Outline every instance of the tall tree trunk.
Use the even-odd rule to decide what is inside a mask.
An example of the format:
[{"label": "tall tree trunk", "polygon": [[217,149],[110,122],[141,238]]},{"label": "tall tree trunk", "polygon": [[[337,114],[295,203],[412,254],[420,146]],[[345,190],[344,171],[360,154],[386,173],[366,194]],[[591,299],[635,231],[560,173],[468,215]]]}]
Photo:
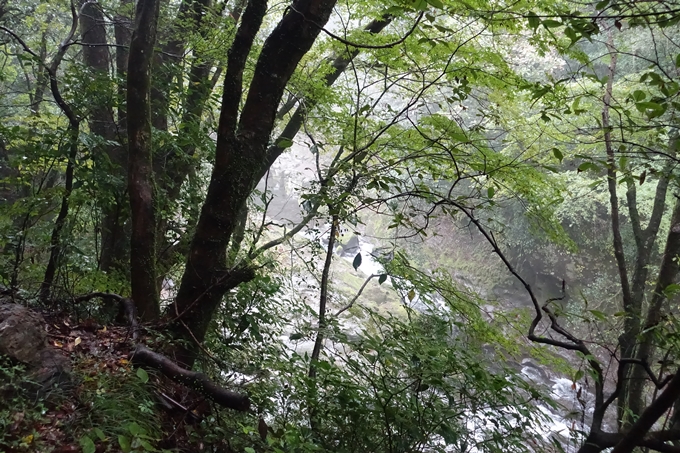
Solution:
[{"label": "tall tree trunk", "polygon": [[154,190],[152,160],[150,95],[150,69],[155,42],[160,0],[138,0],[135,16],[135,28],[131,39],[128,66],[127,89],[127,103],[128,115],[127,120],[129,155],[128,188],[130,199],[132,226],[131,241],[131,282],[132,296],[142,321],[154,321],[160,316],[159,295],[156,283],[156,255]]},{"label": "tall tree trunk", "polygon": [[[12,221],[13,238],[2,251],[3,255],[12,256],[13,266],[10,278],[10,288],[17,290],[19,273],[21,268],[28,229],[35,215],[33,208],[27,206],[23,215],[15,217]],[[44,94],[49,78],[49,72],[47,66],[47,29],[41,33],[40,49],[38,57],[36,73],[36,81],[32,95],[29,92],[31,116],[35,117],[40,116],[40,108],[44,99]],[[7,196],[3,198],[2,203],[13,203],[20,199],[30,197],[32,189],[31,185],[20,184],[17,188],[15,184],[7,193]],[[20,174],[19,169],[10,167],[9,153],[7,153],[5,172],[9,175],[16,176]],[[51,188],[58,178],[49,177],[44,179],[48,183],[46,188]],[[31,127],[31,135],[38,134],[37,130]],[[31,91],[31,86],[27,80],[27,90]],[[43,184],[41,180],[39,187]]]},{"label": "tall tree trunk", "polygon": [[[626,314],[624,322],[624,330],[619,339],[622,358],[629,358],[633,355],[637,330],[639,326],[640,312],[640,306],[632,297],[620,226],[620,213],[617,189],[617,164],[611,138],[610,107],[612,99],[613,80],[616,73],[616,66],[618,54],[613,46],[613,36],[610,31],[606,45],[611,59],[610,61],[608,79],[605,94],[603,100],[602,123],[607,159],[607,178],[610,202],[613,243],[613,248],[621,285],[623,302],[623,309]],[[622,423],[626,402],[626,391],[624,390],[619,398],[617,407],[618,413],[617,420]],[[623,368],[622,376],[626,376],[628,364],[621,363],[619,366]],[[625,390],[625,381],[623,385]]]},{"label": "tall tree trunk", "polygon": [[[183,99],[183,112],[178,130],[183,131],[188,135],[179,149],[173,147],[166,152],[162,151],[157,154],[154,165],[157,183],[163,199],[162,212],[173,212],[173,206],[179,197],[182,185],[195,166],[194,156],[197,146],[191,138],[192,131],[200,130],[203,113],[213,88],[209,75],[213,65],[212,60],[204,57],[198,50],[194,49],[189,72],[189,79]],[[158,278],[161,282],[171,267],[177,263],[177,255],[186,256],[189,240],[183,241],[177,247],[170,244],[165,237],[169,219],[166,215],[160,219],[157,225],[158,249]],[[203,0],[199,2],[184,2],[177,19],[182,25],[177,25],[174,33],[183,38],[182,30],[189,26],[193,29],[197,29],[202,37],[206,37],[205,27],[201,27],[204,16],[210,12],[211,0]],[[175,39],[167,44],[176,51],[184,51],[185,42]],[[188,219],[190,225],[195,225],[196,217]],[[170,90],[169,83],[159,88]],[[169,96],[168,92],[162,96]]]},{"label": "tall tree trunk", "polygon": [[[151,88],[152,124],[155,129],[162,130],[168,130],[168,116],[170,104],[170,93],[173,80],[181,74],[181,67],[180,63],[184,56],[187,37],[198,29],[203,15],[213,0],[182,0],[175,21],[169,31],[170,37],[162,46],[162,52],[154,55],[153,62],[154,82]],[[163,42],[163,36],[158,39]]]},{"label": "tall tree trunk", "polygon": [[79,129],[79,120],[70,121],[68,132],[68,141],[67,164],[64,187],[60,209],[53,228],[50,243],[50,255],[42,283],[40,289],[40,299],[45,303],[50,297],[55,276],[62,256],[62,234],[69,212],[70,199],[73,189],[75,162],[77,158]]},{"label": "tall tree trunk", "polygon": [[[36,116],[40,114],[40,110],[44,97],[44,92],[47,87],[49,76],[48,69],[40,65],[38,67],[38,71],[35,89],[34,93],[32,97],[30,109],[31,109],[31,114]],[[47,32],[45,29],[41,36],[41,41],[39,58],[41,63],[45,62],[47,57]]]},{"label": "tall tree trunk", "polygon": [[[657,281],[646,316],[644,327],[640,336],[639,344],[636,353],[636,359],[648,363],[653,359],[655,349],[653,328],[658,325],[662,318],[664,303],[667,299],[665,291],[667,287],[675,282],[678,276],[679,264],[677,258],[680,254],[680,200],[676,200],[674,207],[664,253],[659,272]],[[643,367],[638,365],[632,368],[630,383],[628,407],[632,414],[639,416],[644,409],[645,405],[644,391],[647,380],[646,372]]]},{"label": "tall tree trunk", "polygon": [[56,103],[69,122],[68,131],[68,150],[66,154],[67,162],[64,190],[59,212],[53,228],[50,244],[50,256],[40,288],[40,297],[43,302],[47,301],[50,297],[54,278],[60,262],[63,247],[62,234],[69,212],[70,197],[72,192],[74,172],[78,149],[78,140],[80,128],[80,119],[76,114],[71,105],[66,102],[61,94],[57,78],[57,72],[63,58],[77,30],[79,19],[75,5],[71,4],[72,22],[70,31],[59,47],[49,66],[44,67],[48,73],[51,93]]},{"label": "tall tree trunk", "polygon": [[[121,143],[112,105],[106,102],[98,102],[92,108],[88,117],[90,131],[106,140],[109,144],[103,145],[100,153],[95,154],[95,169],[99,177],[99,189],[107,195],[101,197],[100,208],[102,213],[101,228],[100,270],[109,271],[115,263],[119,270],[124,264],[122,257],[126,256],[121,221],[122,195],[125,191],[124,183],[126,179],[127,167],[123,145],[112,145],[113,142]],[[93,73],[94,79],[102,81],[108,79],[111,61],[106,30],[104,26],[104,17],[99,5],[85,1],[80,18],[80,25],[83,48],[82,54],[84,64]],[[107,158],[102,158],[102,154]]]},{"label": "tall tree trunk", "polygon": [[178,360],[186,366],[191,366],[196,356],[198,342],[203,341],[213,315],[226,291],[254,275],[250,270],[231,271],[226,265],[226,249],[237,224],[238,215],[257,182],[265,174],[272,156],[268,155],[267,146],[274,124],[277,109],[285,87],[303,55],[307,53],[330,15],[336,0],[299,0],[294,2],[265,42],[257,62],[246,100],[239,118],[243,74],[246,61],[266,10],[266,0],[253,0],[247,6],[228,57],[218,132],[215,163],[205,202],[202,209],[178,294],[170,313],[179,318],[174,327],[176,334],[188,341],[177,350]]},{"label": "tall tree trunk", "polygon": [[127,135],[126,84],[127,66],[129,53],[128,49],[131,39],[132,21],[125,10],[132,5],[132,0],[121,0],[120,5],[121,12],[115,16],[114,31],[116,47],[115,52],[115,71],[118,93],[116,121],[115,140],[121,145],[107,148],[109,163],[116,180],[108,189],[111,191],[112,201],[102,206],[101,234],[101,252],[99,262],[100,269],[106,272],[113,270],[119,271],[123,275],[129,275],[129,245],[130,230],[128,221],[130,217],[127,187],[128,154],[126,145]]}]

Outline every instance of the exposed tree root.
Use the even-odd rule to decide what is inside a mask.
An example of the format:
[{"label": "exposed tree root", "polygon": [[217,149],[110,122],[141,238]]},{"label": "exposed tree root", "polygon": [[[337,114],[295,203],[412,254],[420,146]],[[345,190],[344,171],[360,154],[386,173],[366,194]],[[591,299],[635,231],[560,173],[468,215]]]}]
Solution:
[{"label": "exposed tree root", "polygon": [[158,370],[170,379],[188,386],[200,392],[221,406],[239,411],[245,412],[250,409],[250,401],[248,397],[225,389],[212,382],[207,376],[201,373],[195,372],[182,368],[173,362],[168,358],[151,350],[142,344],[136,346],[135,350],[131,356],[131,361],[136,364],[153,368]]}]

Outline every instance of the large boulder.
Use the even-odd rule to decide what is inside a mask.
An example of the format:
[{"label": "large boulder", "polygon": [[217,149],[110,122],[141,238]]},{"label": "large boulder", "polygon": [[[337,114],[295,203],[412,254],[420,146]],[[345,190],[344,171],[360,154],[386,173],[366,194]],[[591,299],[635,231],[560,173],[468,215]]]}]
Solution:
[{"label": "large boulder", "polygon": [[342,244],[342,249],[339,254],[344,257],[355,256],[360,250],[360,244],[358,236],[353,235],[346,244]]},{"label": "large boulder", "polygon": [[8,357],[13,361],[25,364],[29,373],[29,378],[32,382],[36,383],[41,391],[48,391],[54,384],[62,386],[70,382],[70,360],[57,349],[48,344],[45,327],[46,323],[40,314],[21,305],[0,300],[0,354]]}]

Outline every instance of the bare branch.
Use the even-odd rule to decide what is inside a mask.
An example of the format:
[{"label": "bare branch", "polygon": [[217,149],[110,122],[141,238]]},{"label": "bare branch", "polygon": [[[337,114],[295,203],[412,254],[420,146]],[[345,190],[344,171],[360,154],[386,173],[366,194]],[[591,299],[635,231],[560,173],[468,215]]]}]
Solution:
[{"label": "bare branch", "polygon": [[336,312],[334,316],[336,318],[345,311],[351,308],[358,299],[367,285],[372,279],[381,275],[382,274],[372,274],[366,279],[355,296],[348,304]]}]

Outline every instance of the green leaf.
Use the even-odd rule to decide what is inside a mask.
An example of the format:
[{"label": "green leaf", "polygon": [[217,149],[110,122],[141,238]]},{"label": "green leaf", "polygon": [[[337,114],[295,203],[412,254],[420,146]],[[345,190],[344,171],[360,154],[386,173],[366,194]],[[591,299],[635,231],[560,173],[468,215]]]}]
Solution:
[{"label": "green leaf", "polygon": [[675,66],[679,68],[680,68],[680,52],[676,57],[675,62]]},{"label": "green leaf", "polygon": [[131,450],[131,444],[130,439],[123,435],[119,435],[118,438],[118,442],[122,451],[125,453],[129,453]]},{"label": "green leaf", "polygon": [[381,284],[385,282],[387,278],[387,274],[382,274],[379,276],[378,283]]},{"label": "green leaf", "polygon": [[153,452],[157,451],[149,441],[141,439],[139,443],[144,449],[144,451],[149,452]]},{"label": "green leaf", "polygon": [[103,431],[99,428],[95,428],[94,431],[98,438],[103,441],[107,438],[106,437]]},{"label": "green leaf", "polygon": [[655,102],[648,101],[646,102],[637,102],[635,105],[638,111],[646,114],[651,118],[662,115],[665,112],[666,108],[664,105],[659,104]]},{"label": "green leaf", "polygon": [[251,447],[245,447],[244,450],[247,453],[255,453],[255,450]]},{"label": "green leaf", "polygon": [[487,190],[487,194],[488,198],[493,198],[493,197],[495,193],[495,188],[493,187],[489,187]]},{"label": "green leaf", "polygon": [[96,449],[96,447],[93,441],[87,436],[82,436],[79,441],[79,443],[82,449],[83,453],[95,453]]},{"label": "green leaf", "polygon": [[639,102],[644,100],[646,96],[646,94],[644,91],[640,90],[635,90],[631,95],[632,98],[635,102]]},{"label": "green leaf", "polygon": [[355,271],[356,271],[361,264],[362,262],[362,258],[361,253],[357,253],[357,254],[354,259],[352,265]]},{"label": "green leaf", "polygon": [[554,28],[563,25],[561,22],[555,20],[549,19],[547,19],[542,21],[542,25],[546,28]]},{"label": "green leaf", "polygon": [[564,34],[569,38],[571,42],[570,45],[572,45],[578,41],[580,37],[573,28],[569,27],[565,27]]},{"label": "green leaf", "polygon": [[532,12],[529,12],[527,16],[528,22],[530,27],[535,31],[538,27],[540,24],[540,20],[536,14]]},{"label": "green leaf", "polygon": [[438,432],[442,437],[447,444],[453,444],[457,443],[459,438],[459,434],[455,431],[446,423],[442,423],[439,428]]},{"label": "green leaf", "polygon": [[432,6],[438,9],[444,9],[444,4],[439,0],[427,0],[428,3]]},{"label": "green leaf", "polygon": [[323,370],[328,371],[332,369],[331,364],[327,361],[323,360],[319,360],[316,364],[317,367]]},{"label": "green leaf", "polygon": [[415,292],[412,288],[407,294],[409,301],[412,301],[415,297]]},{"label": "green leaf", "polygon": [[594,163],[590,162],[584,162],[578,166],[577,173],[578,173],[589,170],[596,170],[599,168]]},{"label": "green leaf", "polygon": [[468,137],[462,132],[452,132],[450,135],[451,139],[456,140],[454,141],[462,142],[464,143],[468,141]]},{"label": "green leaf", "polygon": [[281,138],[283,139],[278,140],[277,145],[278,147],[283,148],[287,148],[292,146],[293,145],[293,141],[291,139],[285,138]]},{"label": "green leaf", "polygon": [[398,16],[404,13],[405,10],[403,6],[391,6],[384,11],[384,14]]},{"label": "green leaf", "polygon": [[584,377],[584,371],[580,369],[578,370],[577,370],[574,376],[573,382],[575,383],[577,382]]},{"label": "green leaf", "polygon": [[300,340],[304,335],[301,333],[294,333],[289,336],[289,339],[292,341]]},{"label": "green leaf", "polygon": [[604,312],[597,310],[589,310],[591,314],[592,314],[597,318],[600,320],[605,321],[607,320],[607,316]]},{"label": "green leaf", "polygon": [[138,368],[136,374],[140,380],[144,383],[147,383],[149,379],[148,373],[142,368]]},{"label": "green leaf", "polygon": [[611,0],[602,0],[596,4],[596,9],[598,10],[602,10],[607,7],[610,1]]},{"label": "green leaf", "polygon": [[564,453],[566,453],[560,441],[558,440],[553,436],[550,437],[552,438],[550,438],[552,442],[559,451],[559,452]]},{"label": "green leaf", "polygon": [[668,286],[663,290],[663,292],[665,297],[667,298],[671,298],[680,293],[680,285],[678,284],[672,284]]},{"label": "green leaf", "polygon": [[557,148],[553,148],[552,150],[553,154],[557,160],[558,159],[561,163],[564,157],[562,152]]},{"label": "green leaf", "polygon": [[128,431],[135,436],[146,434],[145,430],[138,424],[135,422],[130,422],[128,426]]}]

